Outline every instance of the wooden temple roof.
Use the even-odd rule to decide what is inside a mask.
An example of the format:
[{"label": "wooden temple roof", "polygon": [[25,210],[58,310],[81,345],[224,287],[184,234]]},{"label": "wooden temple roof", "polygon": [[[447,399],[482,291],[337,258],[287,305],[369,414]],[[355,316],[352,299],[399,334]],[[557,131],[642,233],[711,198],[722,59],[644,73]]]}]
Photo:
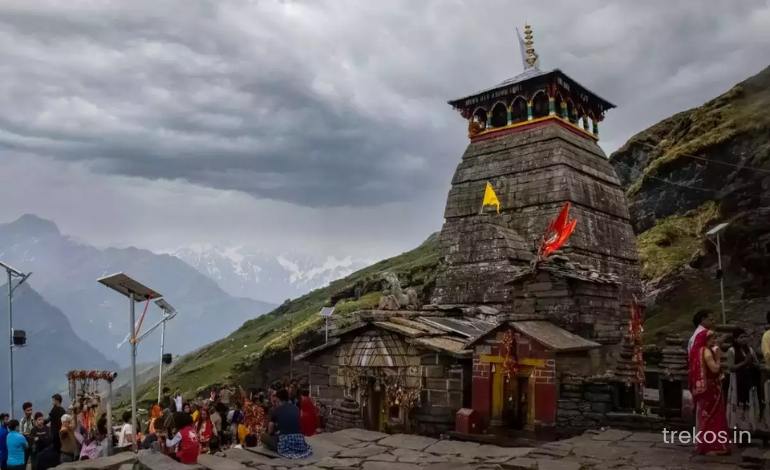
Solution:
[{"label": "wooden temple roof", "polygon": [[598,103],[604,111],[615,108],[615,105],[589,90],[557,68],[549,71],[543,71],[537,68],[531,68],[494,86],[487,88],[466,96],[448,101],[451,106],[457,109],[461,109],[472,106],[478,102],[487,101],[491,98],[517,94],[522,89],[530,85],[537,86],[542,82],[557,80],[569,87],[571,91],[577,95],[585,95],[587,99]]}]

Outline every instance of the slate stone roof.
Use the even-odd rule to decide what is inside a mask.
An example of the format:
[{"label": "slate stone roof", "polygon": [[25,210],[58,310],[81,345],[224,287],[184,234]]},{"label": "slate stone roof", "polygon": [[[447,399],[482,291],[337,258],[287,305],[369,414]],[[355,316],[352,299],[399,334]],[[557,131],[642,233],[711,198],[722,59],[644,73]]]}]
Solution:
[{"label": "slate stone roof", "polygon": [[550,349],[557,352],[580,351],[600,347],[600,344],[583,338],[557,326],[550,322],[546,321],[518,321],[509,323],[514,329],[535,340]]},{"label": "slate stone roof", "polygon": [[420,348],[448,354],[457,357],[469,357],[473,352],[466,347],[474,340],[495,328],[496,324],[478,319],[464,317],[434,316],[423,316],[425,312],[406,311],[400,312],[388,312],[387,317],[381,311],[362,311],[354,313],[360,321],[355,322],[352,326],[333,332],[328,343],[315,347],[295,356],[296,361],[306,359],[341,343],[341,336],[356,334],[351,347],[343,345],[340,353],[351,366],[362,367],[401,367],[401,358],[407,353],[394,345],[399,342],[392,340],[397,336],[402,337],[406,343]]}]

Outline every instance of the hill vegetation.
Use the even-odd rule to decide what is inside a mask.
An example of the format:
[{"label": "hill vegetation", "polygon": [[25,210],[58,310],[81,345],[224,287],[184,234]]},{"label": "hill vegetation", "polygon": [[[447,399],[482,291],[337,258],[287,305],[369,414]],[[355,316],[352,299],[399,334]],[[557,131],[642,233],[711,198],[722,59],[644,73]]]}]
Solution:
[{"label": "hill vegetation", "polygon": [[[343,325],[351,313],[357,310],[376,307],[382,293],[382,273],[391,272],[397,275],[403,287],[414,287],[421,295],[429,290],[434,281],[439,258],[437,237],[435,233],[416,249],[379,262],[296,299],[287,301],[273,311],[245,323],[230,335],[184,356],[165,374],[164,383],[173,390],[179,389],[187,396],[191,396],[214,385],[232,383],[248,385],[253,382],[260,365],[279,354],[286,354],[290,343],[300,350],[323,336],[323,322],[318,313],[324,305],[335,305],[335,321],[338,327]],[[151,381],[139,389],[140,401],[146,404],[152,401],[157,391],[157,384]]]}]

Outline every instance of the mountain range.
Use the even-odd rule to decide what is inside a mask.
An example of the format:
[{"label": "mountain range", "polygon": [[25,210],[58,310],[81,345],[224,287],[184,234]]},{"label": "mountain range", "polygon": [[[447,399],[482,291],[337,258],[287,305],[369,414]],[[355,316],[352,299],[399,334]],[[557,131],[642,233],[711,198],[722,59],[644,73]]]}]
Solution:
[{"label": "mountain range", "polygon": [[[66,372],[72,369],[96,369],[115,370],[117,366],[115,362],[108,360],[102,353],[80,338],[75,332],[71,323],[61,311],[47,302],[27,284],[22,284],[14,291],[13,300],[14,317],[13,322],[14,329],[25,330],[28,339],[27,345],[14,351],[14,371],[15,407],[18,417],[23,401],[33,401],[35,408],[47,411],[50,406],[50,396],[55,392],[66,393]],[[2,372],[0,376],[0,410],[8,410],[8,348],[3,346],[0,350],[0,361]],[[8,308],[7,297],[3,296],[0,306],[0,318],[7,322]],[[0,286],[0,293],[7,294],[7,284]],[[7,344],[7,337],[3,336],[3,344]]]},{"label": "mountain range", "polygon": [[[185,353],[232,332],[245,321],[256,317],[272,308],[273,304],[249,298],[231,296],[220,288],[215,281],[197,271],[177,257],[136,248],[111,248],[101,249],[76,241],[60,232],[55,223],[27,213],[11,223],[0,224],[0,259],[23,271],[33,271],[29,282],[46,300],[60,309],[72,323],[75,334],[121,366],[127,364],[130,358],[128,348],[124,345],[129,329],[127,299],[97,283],[95,279],[118,272],[123,272],[161,293],[180,313],[169,323],[166,341],[166,351],[176,354]],[[154,361],[159,353],[159,334],[153,334],[141,343],[138,352],[140,360]],[[144,329],[156,323],[161,314],[153,304],[148,307]],[[141,315],[145,304],[137,304],[137,318]]]},{"label": "mountain range", "polygon": [[171,253],[215,281],[220,287],[233,296],[245,297],[279,303],[287,299],[299,297],[312,290],[326,285],[370,264],[371,260],[354,259],[349,256],[341,258],[331,256],[321,259],[306,255],[288,254],[271,255],[252,251],[244,247],[232,247],[226,248],[209,245],[198,245],[181,248]]}]

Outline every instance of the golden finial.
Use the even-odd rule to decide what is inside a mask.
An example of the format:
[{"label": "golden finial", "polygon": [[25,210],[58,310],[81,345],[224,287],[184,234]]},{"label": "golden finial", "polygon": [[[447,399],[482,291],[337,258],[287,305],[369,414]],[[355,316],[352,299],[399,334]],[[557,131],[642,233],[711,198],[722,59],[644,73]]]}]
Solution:
[{"label": "golden finial", "polygon": [[531,26],[529,24],[525,24],[524,30],[524,34],[525,40],[524,39],[525,51],[526,55],[525,60],[528,68],[535,68],[538,64],[538,56],[534,48],[533,34]]}]

